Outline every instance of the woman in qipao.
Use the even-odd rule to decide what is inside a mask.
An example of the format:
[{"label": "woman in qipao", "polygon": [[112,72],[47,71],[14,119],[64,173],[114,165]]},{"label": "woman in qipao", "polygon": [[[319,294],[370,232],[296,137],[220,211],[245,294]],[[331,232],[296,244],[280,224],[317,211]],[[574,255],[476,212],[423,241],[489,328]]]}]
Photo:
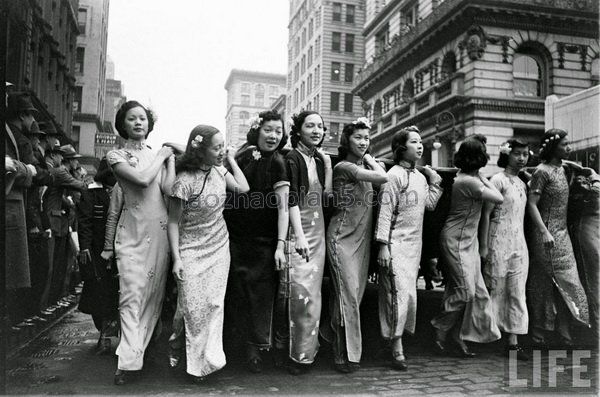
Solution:
[{"label": "woman in qipao", "polygon": [[288,176],[290,180],[289,212],[291,229],[289,235],[290,252],[288,265],[280,274],[280,288],[278,292],[278,312],[287,320],[278,328],[276,338],[276,349],[287,349],[289,360],[288,371],[292,374],[296,375],[306,372],[315,359],[319,345],[318,341],[321,309],[321,288],[325,262],[326,249],[325,244],[325,227],[323,213],[323,200],[332,190],[332,169],[330,156],[318,149],[324,140],[326,130],[321,116],[316,111],[305,111],[293,116],[290,137],[293,149],[285,157]]},{"label": "woman in qipao", "polygon": [[[187,371],[195,383],[203,381],[204,377],[222,368],[226,363],[222,340],[225,293],[230,262],[229,237],[223,214],[226,191],[247,192],[249,188],[247,181],[234,159],[235,149],[225,151],[223,134],[212,126],[198,125],[191,131],[185,152],[176,164],[177,173],[169,204],[168,238],[173,260],[173,273],[178,284],[178,308],[182,312],[185,326]],[[226,155],[232,172],[228,172],[223,164]]]},{"label": "woman in qipao", "polygon": [[137,101],[128,101],[122,105],[116,115],[115,126],[119,134],[127,140],[124,148],[112,151],[107,154],[107,160],[112,168],[123,194],[123,207],[117,226],[114,244],[114,251],[119,274],[119,307],[121,327],[121,339],[116,353],[119,357],[114,381],[118,386],[126,383],[126,371],[142,370],[144,353],[160,316],[165,288],[169,256],[166,232],[167,210],[163,195],[169,191],[175,176],[175,161],[172,148],[167,146],[162,147],[156,156],[145,143],[147,135],[152,131],[154,124],[154,115]]},{"label": "woman in qipao", "polygon": [[379,185],[387,181],[385,170],[367,151],[369,147],[370,125],[368,118],[362,117],[357,120],[344,126],[338,150],[341,161],[333,168],[333,190],[337,199],[337,207],[327,228],[327,253],[329,260],[334,290],[331,294],[331,325],[333,332],[334,367],[338,372],[347,373],[358,369],[362,352],[362,344],[360,314],[359,308],[367,283],[372,234],[373,208],[374,197],[373,184]]},{"label": "woman in qipao", "polygon": [[442,179],[431,167],[422,167],[423,173],[416,169],[415,164],[423,155],[423,146],[418,128],[414,125],[401,130],[394,135],[391,146],[395,165],[388,171],[388,181],[382,188],[380,196],[380,208],[375,233],[375,239],[379,244],[378,262],[379,266],[379,318],[383,338],[391,342],[392,348],[392,367],[398,370],[407,370],[402,341],[402,337],[405,331],[411,334],[415,331],[417,307],[417,297],[416,284],[421,256],[423,224],[425,210],[433,211],[443,192],[440,186]]},{"label": "woman in qipao", "polygon": [[485,202],[480,227],[480,257],[485,258],[483,266],[483,276],[489,291],[495,317],[500,331],[506,334],[506,355],[512,350],[519,360],[528,360],[527,355],[518,344],[517,336],[528,334],[528,314],[526,304],[526,285],[529,263],[528,251],[524,233],[524,218],[527,201],[527,186],[518,176],[519,171],[526,166],[529,156],[529,144],[515,139],[511,139],[501,145],[497,165],[505,170],[494,175],[490,181],[501,193],[504,199],[502,205]]}]

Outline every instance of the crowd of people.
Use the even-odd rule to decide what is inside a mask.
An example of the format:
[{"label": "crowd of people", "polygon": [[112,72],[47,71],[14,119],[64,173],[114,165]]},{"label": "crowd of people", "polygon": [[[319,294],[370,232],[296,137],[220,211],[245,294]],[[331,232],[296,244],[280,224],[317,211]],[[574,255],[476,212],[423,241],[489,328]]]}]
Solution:
[{"label": "crowd of people", "polygon": [[[23,98],[13,100],[11,130],[48,159],[45,167],[25,157],[25,144],[6,154],[13,184],[6,197],[11,216],[24,218],[32,195],[47,208],[57,196],[60,208],[40,212],[43,217],[60,217],[62,229],[51,229],[49,277],[42,280],[54,300],[68,287],[69,254],[78,260],[84,287],[79,309],[92,315],[99,332],[98,353],[111,352],[110,337],[120,334],[115,385],[127,383],[130,372],[142,370],[146,348],[159,327],[169,268],[177,284],[177,303],[169,340],[169,364],[175,368],[185,358],[187,372],[197,384],[226,365],[223,343],[224,323],[244,342],[247,369],[256,374],[264,369],[264,351],[272,351],[275,365],[295,375],[308,372],[318,353],[321,337],[332,344],[334,370],[345,374],[359,370],[362,352],[360,305],[367,285],[372,244],[377,254],[380,331],[382,338],[390,343],[392,368],[407,370],[402,337],[415,332],[417,309],[417,279],[421,260],[424,213],[435,209],[443,193],[442,177],[429,166],[417,166],[424,151],[418,127],[410,126],[395,133],[391,142],[393,165],[389,170],[369,153],[371,122],[363,117],[343,126],[337,164],[321,147],[326,134],[325,122],[317,111],[304,111],[293,116],[289,135],[280,114],[268,109],[253,119],[244,145],[238,149],[226,148],[223,134],[213,126],[199,125],[192,130],[185,146],[168,142],[155,154],[145,143],[154,126],[154,113],[136,101],[125,102],[116,114],[115,127],[126,142],[123,148],[109,152],[92,184],[82,183],[73,148],[40,144],[28,121],[32,118]],[[532,174],[523,171],[531,154],[529,143],[511,138],[500,147],[498,166],[505,169],[488,180],[480,171],[489,161],[484,135],[467,136],[453,156],[458,170],[451,189],[450,206],[439,240],[445,283],[443,308],[431,322],[435,332],[435,346],[441,354],[475,355],[465,341],[488,343],[505,336],[506,354],[525,361],[529,357],[517,338],[530,333],[536,347],[546,347],[554,329],[564,345],[573,346],[571,332],[576,324],[598,332],[598,201],[600,178],[593,170],[564,164],[570,150],[567,131],[551,129],[541,138],[540,163]],[[6,252],[13,287],[35,289],[28,267]],[[33,226],[20,228],[15,220],[8,247],[21,244],[20,235],[30,234],[29,245],[42,244],[31,237]],[[321,291],[327,263],[331,285],[329,302],[323,302]],[[69,251],[67,239],[78,231],[78,246]],[[31,274],[38,262],[31,256]],[[39,191],[43,185],[49,186],[43,197]],[[284,150],[289,138],[292,150]]]}]

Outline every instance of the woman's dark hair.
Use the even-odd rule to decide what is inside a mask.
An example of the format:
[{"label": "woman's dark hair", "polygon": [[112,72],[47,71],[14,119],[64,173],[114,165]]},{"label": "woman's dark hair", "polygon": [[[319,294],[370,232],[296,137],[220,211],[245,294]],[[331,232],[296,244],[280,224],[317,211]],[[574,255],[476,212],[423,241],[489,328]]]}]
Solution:
[{"label": "woman's dark hair", "polygon": [[[529,144],[525,141],[513,138],[514,139],[510,139],[506,142],[509,146],[511,150],[517,148],[528,148]],[[497,162],[497,165],[502,168],[506,168],[508,166],[509,154],[506,154],[501,152],[499,155]]]},{"label": "woman's dark hair", "polygon": [[272,121],[282,121],[282,131],[283,133],[282,138],[276,150],[281,150],[287,143],[288,137],[285,131],[285,128],[282,116],[277,111],[273,110],[268,110],[259,113],[258,117],[262,119],[258,128],[253,128],[251,127],[247,134],[247,144],[257,146],[258,144],[258,138],[260,129],[265,122]]},{"label": "woman's dark hair", "polygon": [[370,131],[371,127],[366,124],[362,121],[355,121],[344,126],[340,140],[340,145],[338,148],[338,154],[340,159],[344,159],[348,156],[350,137],[358,130],[363,130],[365,129]]},{"label": "woman's dark hair", "polygon": [[560,141],[568,135],[567,131],[562,129],[554,128],[546,131],[544,134],[540,143],[539,158],[543,161],[548,161],[553,158],[556,147],[559,145]]},{"label": "woman's dark hair", "polygon": [[[207,125],[197,125],[190,133],[185,152],[182,156],[177,159],[176,164],[176,173],[184,171],[189,171],[193,172],[199,169],[203,159],[206,148],[211,144],[213,136],[220,132],[217,128]],[[199,136],[202,138],[197,138]]]},{"label": "woman's dark hair", "polygon": [[465,139],[461,144],[458,150],[454,155],[454,165],[463,172],[469,172],[480,169],[486,165],[489,160],[486,147],[487,138],[480,134],[475,134]]},{"label": "woman's dark hair", "polygon": [[116,182],[116,179],[112,171],[112,166],[111,168],[105,156],[100,161],[96,175],[94,176],[94,180],[103,184],[103,185],[114,186]]},{"label": "woman's dark hair", "polygon": [[124,126],[124,122],[128,111],[132,109],[137,107],[141,107],[145,111],[148,121],[148,130],[146,136],[147,137],[152,130],[154,126],[155,120],[153,113],[137,101],[132,100],[126,102],[121,106],[117,112],[115,119],[115,127],[120,136],[126,139],[130,139],[129,138]]},{"label": "woman's dark hair", "polygon": [[393,160],[396,165],[403,159],[403,153],[407,150],[406,143],[408,139],[411,132],[420,133],[419,129],[413,125],[402,129],[395,134],[392,139],[391,147],[393,155]]},{"label": "woman's dark hair", "polygon": [[[290,138],[292,147],[296,148],[300,139],[300,134],[302,126],[306,118],[311,115],[315,114],[322,118],[323,124],[324,124],[323,118],[317,111],[307,110],[300,113],[292,115],[292,122],[290,134]],[[324,140],[326,134],[324,134],[322,139],[316,147],[320,147]],[[323,125],[323,131],[326,132],[327,128]]]}]

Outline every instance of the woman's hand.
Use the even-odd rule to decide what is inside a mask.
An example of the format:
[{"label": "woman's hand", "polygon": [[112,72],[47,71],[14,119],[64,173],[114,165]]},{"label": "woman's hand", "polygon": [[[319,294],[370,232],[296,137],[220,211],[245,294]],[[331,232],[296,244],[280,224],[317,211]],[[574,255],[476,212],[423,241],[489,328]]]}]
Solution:
[{"label": "woman's hand", "polygon": [[378,258],[377,260],[380,267],[388,268],[391,262],[391,255],[389,246],[385,244],[381,244],[379,251]]},{"label": "woman's hand", "polygon": [[316,151],[317,155],[321,158],[326,168],[328,167],[331,168],[331,163],[332,165],[331,158],[322,148],[317,148]]},{"label": "woman's hand", "polygon": [[275,271],[279,271],[284,269],[287,262],[287,261],[285,253],[285,244],[283,241],[279,240],[277,246],[274,256],[275,262]]},{"label": "woman's hand", "polygon": [[169,158],[174,154],[174,151],[172,147],[168,146],[162,146],[157,155],[159,157],[163,157],[163,160],[165,160]]},{"label": "woman's hand", "polygon": [[302,237],[297,237],[295,243],[295,249],[298,254],[302,256],[302,258],[305,258],[307,262],[310,260],[309,255],[309,246],[307,241],[305,237],[301,236]]},{"label": "woman's hand", "polygon": [[110,250],[103,250],[100,255],[102,259],[103,259],[107,261],[111,260],[114,256],[114,251]]},{"label": "woman's hand", "polygon": [[553,237],[550,232],[546,230],[543,234],[542,239],[543,245],[544,243],[545,248],[550,249],[554,247],[555,243],[555,241]]},{"label": "woman's hand", "polygon": [[176,280],[180,282],[184,280],[183,273],[183,264],[180,258],[175,258],[173,261],[173,265],[172,272]]}]

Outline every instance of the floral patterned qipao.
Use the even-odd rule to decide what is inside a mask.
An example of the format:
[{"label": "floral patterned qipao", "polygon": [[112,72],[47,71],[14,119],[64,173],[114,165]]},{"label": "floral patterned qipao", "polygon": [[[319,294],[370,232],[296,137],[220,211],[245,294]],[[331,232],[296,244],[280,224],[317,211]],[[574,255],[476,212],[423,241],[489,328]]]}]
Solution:
[{"label": "floral patterned qipao", "polygon": [[[121,340],[116,352],[119,357],[118,368],[122,370],[140,370],[143,366],[143,356],[160,316],[165,288],[169,251],[166,228],[167,218],[167,209],[160,187],[161,171],[148,186],[144,188],[116,176],[123,193],[123,206],[116,230],[114,246],[120,286],[119,307],[121,326]],[[138,148],[128,144],[124,149],[114,150],[107,154],[107,160],[111,166],[123,162],[132,167],[142,170],[150,166],[157,156],[147,147]]]},{"label": "floral patterned qipao", "polygon": [[225,292],[230,263],[229,238],[223,214],[226,191],[225,175],[229,172],[223,167],[212,167],[209,171],[185,172],[178,174],[172,189],[172,196],[180,199],[186,203],[179,225],[179,246],[180,256],[183,263],[183,281],[178,283],[179,299],[178,305],[182,309],[185,326],[187,366],[187,372],[194,376],[205,376],[225,366],[226,362],[222,340]]}]

